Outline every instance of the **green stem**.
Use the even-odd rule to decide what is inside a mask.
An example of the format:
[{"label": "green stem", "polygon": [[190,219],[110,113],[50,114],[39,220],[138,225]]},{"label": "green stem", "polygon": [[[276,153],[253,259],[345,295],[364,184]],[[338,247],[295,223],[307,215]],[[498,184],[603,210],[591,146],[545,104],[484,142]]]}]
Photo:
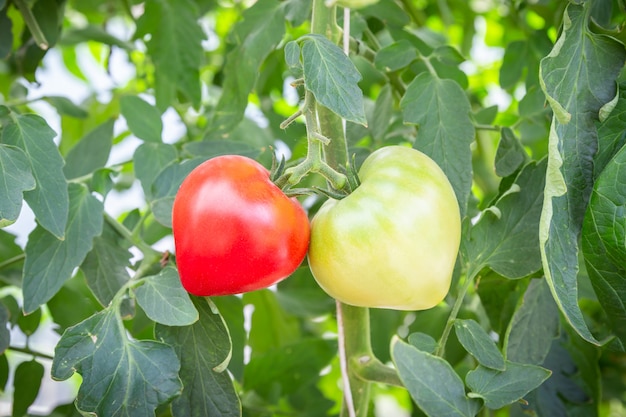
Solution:
[{"label": "green stem", "polygon": [[4,261],[0,262],[0,270],[1,270],[21,261],[25,259],[25,255],[26,254],[22,253],[20,254],[15,256]]},{"label": "green stem", "polygon": [[25,0],[14,0],[14,3],[19,10],[38,47],[43,50],[47,50],[49,47],[49,43],[42,31],[38,23],[27,4]]},{"label": "green stem", "polygon": [[450,333],[455,320],[462,305],[465,296],[470,286],[474,280],[475,274],[473,274],[470,276],[468,275],[465,282],[458,295],[447,322],[439,342],[437,350],[436,355],[440,357],[443,357],[445,353],[445,347]]},{"label": "green stem", "polygon": [[54,357],[50,355],[36,351],[33,350],[27,347],[19,347],[9,346],[8,349],[9,350],[26,354],[41,358],[52,360],[54,359]]}]

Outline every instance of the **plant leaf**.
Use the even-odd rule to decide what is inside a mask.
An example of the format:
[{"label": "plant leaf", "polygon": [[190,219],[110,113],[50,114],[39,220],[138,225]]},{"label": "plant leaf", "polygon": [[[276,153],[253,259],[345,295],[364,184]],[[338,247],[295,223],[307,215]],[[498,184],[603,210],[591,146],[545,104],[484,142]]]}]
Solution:
[{"label": "plant leaf", "polygon": [[584,215],[593,184],[593,157],[598,148],[596,122],[607,104],[616,101],[616,80],[626,60],[626,50],[622,44],[612,38],[590,32],[587,26],[588,20],[589,2],[581,6],[570,4],[564,13],[564,29],[550,54],[540,62],[541,85],[554,112],[549,138],[549,153],[545,194],[540,226],[540,246],[544,271],[556,302],[566,319],[584,339],[595,344],[599,343],[588,329],[578,303],[577,273],[578,269],[578,243]]},{"label": "plant leaf", "polygon": [[[9,311],[2,301],[4,301],[0,298],[0,355],[3,355],[5,351],[10,345],[10,332],[8,328],[9,320]],[[4,390],[4,385],[0,384],[0,392]]]},{"label": "plant leaf", "polygon": [[172,404],[172,412],[174,417],[192,416],[206,416],[237,417],[241,415],[241,406],[230,377],[224,368],[230,357],[231,343],[228,331],[219,313],[213,310],[210,301],[197,297],[191,297],[192,307],[199,312],[199,319],[193,325],[184,327],[170,327],[157,324],[155,331],[156,337],[173,347],[181,363],[180,375],[183,383],[183,390],[181,396],[175,399]]},{"label": "plant leaf", "polygon": [[626,146],[624,146],[607,165],[598,179],[594,186],[583,224],[582,235],[582,248],[588,273],[600,304],[606,312],[613,331],[621,341],[622,346],[626,346],[626,288],[624,284],[626,272]]},{"label": "plant leaf", "polygon": [[162,142],[162,135],[163,125],[160,113],[158,109],[141,98],[136,96],[125,95],[120,98],[120,109],[122,114],[126,120],[129,130],[138,138],[148,142]]},{"label": "plant leaf", "polygon": [[471,186],[472,170],[470,145],[474,139],[474,128],[470,115],[470,103],[465,93],[457,83],[448,79],[441,79],[429,73],[421,73],[409,85],[400,103],[405,122],[418,125],[418,134],[414,147],[428,155],[442,168],[455,190],[462,217],[465,217]]},{"label": "plant leaf", "polygon": [[24,198],[34,213],[40,225],[58,238],[63,238],[68,217],[69,200],[66,180],[62,170],[63,160],[53,140],[56,134],[41,117],[31,114],[13,116],[12,122],[4,127],[2,134],[2,143],[15,146],[23,150],[31,163],[31,168],[37,187],[24,193]]},{"label": "plant leaf", "polygon": [[508,329],[506,336],[506,345],[507,359],[514,362],[538,365],[542,364],[549,351],[553,339],[558,337],[560,328],[560,319],[559,314],[545,279],[533,279],[529,285],[524,295],[523,302],[515,312]]},{"label": "plant leaf", "polygon": [[363,100],[363,94],[357,83],[362,79],[361,75],[345,53],[336,45],[322,35],[308,34],[304,39],[302,47],[302,54],[305,88],[313,93],[318,103],[326,107],[341,117],[349,121],[363,125],[367,125]]},{"label": "plant leaf", "polygon": [[413,399],[423,412],[429,417],[450,416],[475,416],[482,405],[478,400],[468,398],[465,394],[464,384],[448,362],[441,358],[422,351],[394,337],[392,341],[392,358],[400,377]]},{"label": "plant leaf", "polygon": [[15,371],[12,417],[21,417],[26,415],[28,409],[34,402],[38,395],[44,374],[44,366],[35,359],[23,362],[18,365]]},{"label": "plant leaf", "polygon": [[103,204],[89,193],[85,186],[72,182],[69,187],[69,198],[70,202],[68,227],[66,231],[64,240],[59,240],[48,231],[38,225],[30,234],[25,249],[26,257],[24,267],[23,289],[24,297],[24,312],[30,313],[49,300],[71,276],[75,268],[79,266],[93,246],[93,238],[101,233],[103,221]]},{"label": "plant leaf", "polygon": [[135,150],[133,158],[134,160],[134,168],[136,177],[140,180],[146,199],[151,201],[152,195],[152,184],[157,177],[167,166],[176,161],[178,157],[176,148],[172,145],[168,144],[151,142],[153,143],[143,143]]},{"label": "plant leaf", "polygon": [[112,148],[114,120],[110,119],[105,122],[94,129],[79,141],[75,146],[71,148],[66,157],[66,164],[63,169],[65,175],[67,179],[74,179],[91,173],[105,166],[110,154]]},{"label": "plant leaf", "polygon": [[469,372],[466,377],[466,382],[472,391],[471,395],[484,399],[486,406],[491,409],[498,409],[515,402],[522,398],[531,391],[539,386],[551,375],[550,371],[541,367],[533,365],[515,363],[510,361],[506,361],[506,370],[502,371],[498,371],[481,366]]},{"label": "plant leaf", "polygon": [[110,417],[154,417],[156,408],[180,394],[182,387],[178,374],[180,363],[173,349],[164,343],[153,341],[129,340],[120,318],[114,310],[106,309],[65,331],[56,347],[51,372],[54,379],[65,380],[77,372],[82,376],[82,381],[75,404],[80,411]]},{"label": "plant leaf", "polygon": [[510,128],[506,127],[501,130],[501,136],[496,153],[495,162],[495,170],[497,175],[501,177],[506,177],[512,174],[524,165],[528,158],[527,154],[519,140]]},{"label": "plant leaf", "polygon": [[486,266],[506,277],[512,279],[524,277],[540,269],[541,265],[540,253],[536,243],[538,239],[539,221],[543,196],[542,192],[545,176],[546,160],[537,163],[533,162],[528,165],[520,172],[511,188],[498,199],[493,207],[484,211],[480,219],[471,229],[469,239],[463,240],[461,249],[465,260],[469,263],[468,275],[473,276]]},{"label": "plant leaf", "polygon": [[31,167],[28,159],[26,155],[21,149],[14,146],[5,145],[0,143],[0,227],[5,227],[15,222],[19,216],[21,210],[23,198],[23,192],[34,189],[36,185],[35,179],[31,171]]},{"label": "plant leaf", "polygon": [[467,351],[478,360],[479,363],[485,367],[501,371],[505,369],[505,362],[503,357],[496,345],[495,342],[479,324],[474,319],[456,319],[454,323],[455,328],[455,332],[460,342]]},{"label": "plant leaf", "polygon": [[177,270],[171,267],[167,267],[160,271],[159,274],[143,278],[144,283],[134,291],[138,302],[148,317],[156,322],[170,326],[187,326],[192,324],[198,320],[198,313],[191,301],[188,294],[181,285]]}]

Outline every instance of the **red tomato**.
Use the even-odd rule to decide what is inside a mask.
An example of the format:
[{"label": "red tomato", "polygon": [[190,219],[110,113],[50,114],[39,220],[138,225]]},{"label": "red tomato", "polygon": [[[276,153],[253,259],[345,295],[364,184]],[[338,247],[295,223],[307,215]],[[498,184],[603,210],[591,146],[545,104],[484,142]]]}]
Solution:
[{"label": "red tomato", "polygon": [[191,294],[202,296],[237,294],[268,287],[292,274],[305,257],[309,245],[310,229],[307,215],[297,200],[287,197],[270,179],[268,170],[254,160],[241,156],[230,155],[212,158],[198,166],[184,180],[175,198],[173,208],[173,232],[175,241],[177,266],[183,287]]}]

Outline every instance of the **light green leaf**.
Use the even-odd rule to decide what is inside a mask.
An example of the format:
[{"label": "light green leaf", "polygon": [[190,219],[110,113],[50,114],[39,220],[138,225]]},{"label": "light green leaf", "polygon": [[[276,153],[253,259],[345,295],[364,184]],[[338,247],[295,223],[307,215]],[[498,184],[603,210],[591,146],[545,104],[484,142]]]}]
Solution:
[{"label": "light green leaf", "polygon": [[540,246],[544,272],[558,306],[568,322],[589,342],[599,344],[588,328],[578,304],[577,274],[578,270],[578,242],[587,203],[593,187],[593,158],[598,146],[596,123],[600,118],[601,109],[616,98],[616,80],[626,60],[626,50],[622,44],[612,38],[590,32],[588,28],[590,2],[586,2],[581,6],[570,4],[565,12],[563,30],[552,51],[540,64],[541,85],[554,112],[549,138],[549,153],[544,202],[540,226]]},{"label": "light green leaf", "polygon": [[233,29],[231,40],[236,46],[228,53],[223,73],[225,74],[222,94],[216,108],[215,115],[211,123],[212,130],[226,138],[243,118],[245,110],[248,104],[248,96],[254,87],[259,74],[258,70],[268,55],[272,52],[282,39],[285,32],[285,22],[284,11],[281,3],[275,0],[260,0],[242,13],[243,18]]},{"label": "light green leaf", "polygon": [[408,341],[410,344],[418,349],[427,353],[434,354],[438,346],[438,342],[434,338],[428,334],[419,332],[409,334]]},{"label": "light green leaf", "polygon": [[36,185],[35,179],[31,171],[31,166],[26,155],[21,149],[14,146],[9,146],[0,143],[0,227],[4,227],[13,223],[17,220],[21,210],[23,198],[23,192],[34,189]]},{"label": "light green leaf", "polygon": [[455,191],[461,212],[462,217],[465,216],[470,192],[472,177],[471,173],[472,169],[470,144],[474,141],[474,128],[470,116],[470,106],[469,101],[465,93],[457,83],[448,79],[441,79],[428,73],[421,73],[409,84],[400,104],[402,109],[405,122],[418,125],[418,134],[414,147],[431,157],[445,172]]},{"label": "light green leaf", "polygon": [[144,143],[136,149],[133,157],[134,161],[134,168],[136,177],[140,180],[146,199],[151,201],[152,195],[152,186],[155,179],[168,165],[177,160],[178,157],[176,148],[172,145],[161,143]]},{"label": "light green leaf", "polygon": [[456,416],[472,417],[476,415],[481,406],[478,400],[468,398],[465,394],[464,384],[449,363],[441,358],[422,351],[394,337],[392,341],[392,358],[400,377],[413,399],[423,412],[429,417]]},{"label": "light green leaf", "polygon": [[285,61],[287,65],[294,74],[301,76],[302,70],[302,65],[300,59],[301,52],[299,44],[295,41],[291,41],[286,44],[284,49]]},{"label": "light green leaf", "polygon": [[175,399],[172,404],[173,417],[204,416],[237,417],[241,415],[241,406],[230,376],[224,369],[230,357],[231,345],[228,331],[220,315],[206,298],[191,297],[192,305],[199,313],[199,320],[190,326],[180,327],[170,327],[157,324],[155,330],[156,337],[173,347],[181,363],[180,375],[184,386],[181,396]]},{"label": "light green leaf", "polygon": [[198,312],[190,300],[189,295],[181,285],[177,270],[168,266],[162,270],[156,275],[145,277],[141,286],[135,289],[136,299],[148,317],[154,321],[169,326],[185,326],[193,324],[198,318]]},{"label": "light green leaf", "polygon": [[127,282],[130,277],[126,268],[130,266],[130,259],[132,255],[128,249],[124,245],[123,239],[106,221],[103,226],[101,235],[94,238],[93,243],[93,248],[86,256],[80,267],[84,274],[86,282],[93,294],[103,306],[108,306],[119,289]]},{"label": "light green leaf", "polygon": [[546,160],[539,163],[531,163],[522,170],[509,190],[501,195],[492,208],[484,211],[480,219],[471,229],[468,240],[462,240],[461,251],[465,260],[469,264],[468,275],[473,276],[486,266],[502,275],[512,279],[525,277],[541,268],[541,259],[537,245],[539,222],[543,196],[542,191],[545,178]]},{"label": "light green leaf", "polygon": [[533,279],[529,285],[524,296],[522,303],[515,312],[505,336],[505,343],[508,360],[519,363],[524,363],[538,365],[542,364],[548,353],[553,339],[559,336],[560,320],[558,310],[551,295],[548,285],[544,279]]},{"label": "light green leaf", "polygon": [[584,254],[586,267],[599,302],[607,314],[611,327],[624,346],[626,346],[626,289],[624,285],[626,274],[626,146],[624,146],[607,165],[595,184],[584,220],[582,232],[582,249]]},{"label": "light green leaf", "polygon": [[[160,342],[139,340],[129,340],[120,317],[112,309],[106,309],[65,331],[56,347],[51,372],[53,378],[60,380],[68,379],[76,372],[83,376],[75,406],[81,411],[109,417],[154,417],[156,408],[160,405],[165,404],[181,393],[182,385],[178,375],[180,363],[172,347]],[[142,399],[133,402],[129,399]]]},{"label": "light green leaf", "polygon": [[466,377],[466,382],[472,391],[469,395],[484,399],[486,406],[491,409],[498,409],[515,402],[522,398],[531,391],[543,383],[551,374],[549,370],[534,365],[520,364],[509,361],[506,361],[506,371],[498,371],[481,366],[469,372]]},{"label": "light green leaf", "polygon": [[363,101],[363,94],[357,83],[362,78],[355,66],[341,49],[323,36],[311,34],[304,38],[302,48],[302,54],[305,88],[313,93],[318,102],[346,120],[363,125],[367,125]]},{"label": "light green leaf", "polygon": [[148,142],[161,142],[162,138],[163,122],[162,124],[161,115],[158,109],[141,98],[137,96],[126,95],[120,98],[120,109],[122,114],[126,120],[129,130],[138,138]]},{"label": "light green leaf", "polygon": [[103,221],[103,204],[93,196],[85,186],[73,182],[69,187],[69,198],[70,202],[68,226],[66,231],[64,240],[60,240],[39,225],[29,235],[25,250],[26,256],[24,267],[23,289],[24,297],[24,312],[30,313],[49,300],[71,276],[75,268],[81,264],[93,245],[93,238],[101,233]]},{"label": "light green leaf", "polygon": [[15,371],[13,386],[14,385],[12,417],[23,417],[27,412],[29,407],[33,404],[39,393],[44,373],[44,366],[35,359],[23,362],[18,365]]},{"label": "light green leaf", "polygon": [[464,320],[460,319],[456,319],[454,323],[455,328],[455,332],[460,342],[467,351],[478,360],[479,363],[485,367],[497,370],[505,370],[505,362],[503,357],[496,345],[495,342],[479,324],[474,320],[470,319]]},{"label": "light green leaf", "polygon": [[180,92],[196,107],[200,105],[201,96],[199,72],[203,59],[203,50],[201,42],[205,39],[205,35],[198,22],[200,15],[194,2],[190,0],[147,0],[145,4],[145,12],[138,20],[136,38],[150,34],[150,39],[147,43],[148,52],[156,68],[155,78],[156,86],[156,105],[162,111],[172,104],[176,97],[176,92]]},{"label": "light green leaf", "polygon": [[78,142],[75,146],[71,148],[66,157],[66,164],[63,169],[65,175],[67,179],[74,179],[91,173],[105,166],[112,148],[114,120],[110,119],[97,127],[90,132]]},{"label": "light green leaf", "polygon": [[40,225],[58,238],[63,238],[68,217],[69,200],[66,180],[62,170],[63,160],[53,140],[56,134],[41,117],[32,114],[16,115],[10,124],[4,127],[1,140],[4,144],[16,146],[24,151],[31,163],[31,168],[36,184],[36,189],[24,192],[24,198],[34,213]]}]

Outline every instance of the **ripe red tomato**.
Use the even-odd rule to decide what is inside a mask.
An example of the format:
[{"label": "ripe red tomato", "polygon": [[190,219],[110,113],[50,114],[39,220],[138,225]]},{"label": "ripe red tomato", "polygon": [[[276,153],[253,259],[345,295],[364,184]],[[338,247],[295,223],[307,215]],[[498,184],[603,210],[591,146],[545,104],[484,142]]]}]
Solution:
[{"label": "ripe red tomato", "polygon": [[176,195],[173,207],[173,231],[176,249],[176,260],[182,285],[189,293],[200,296],[210,296],[242,293],[268,287],[292,274],[305,257],[309,245],[310,229],[307,214],[297,200],[287,197],[270,179],[268,170],[256,161],[243,156],[229,155],[213,158],[201,164],[186,177]]}]

